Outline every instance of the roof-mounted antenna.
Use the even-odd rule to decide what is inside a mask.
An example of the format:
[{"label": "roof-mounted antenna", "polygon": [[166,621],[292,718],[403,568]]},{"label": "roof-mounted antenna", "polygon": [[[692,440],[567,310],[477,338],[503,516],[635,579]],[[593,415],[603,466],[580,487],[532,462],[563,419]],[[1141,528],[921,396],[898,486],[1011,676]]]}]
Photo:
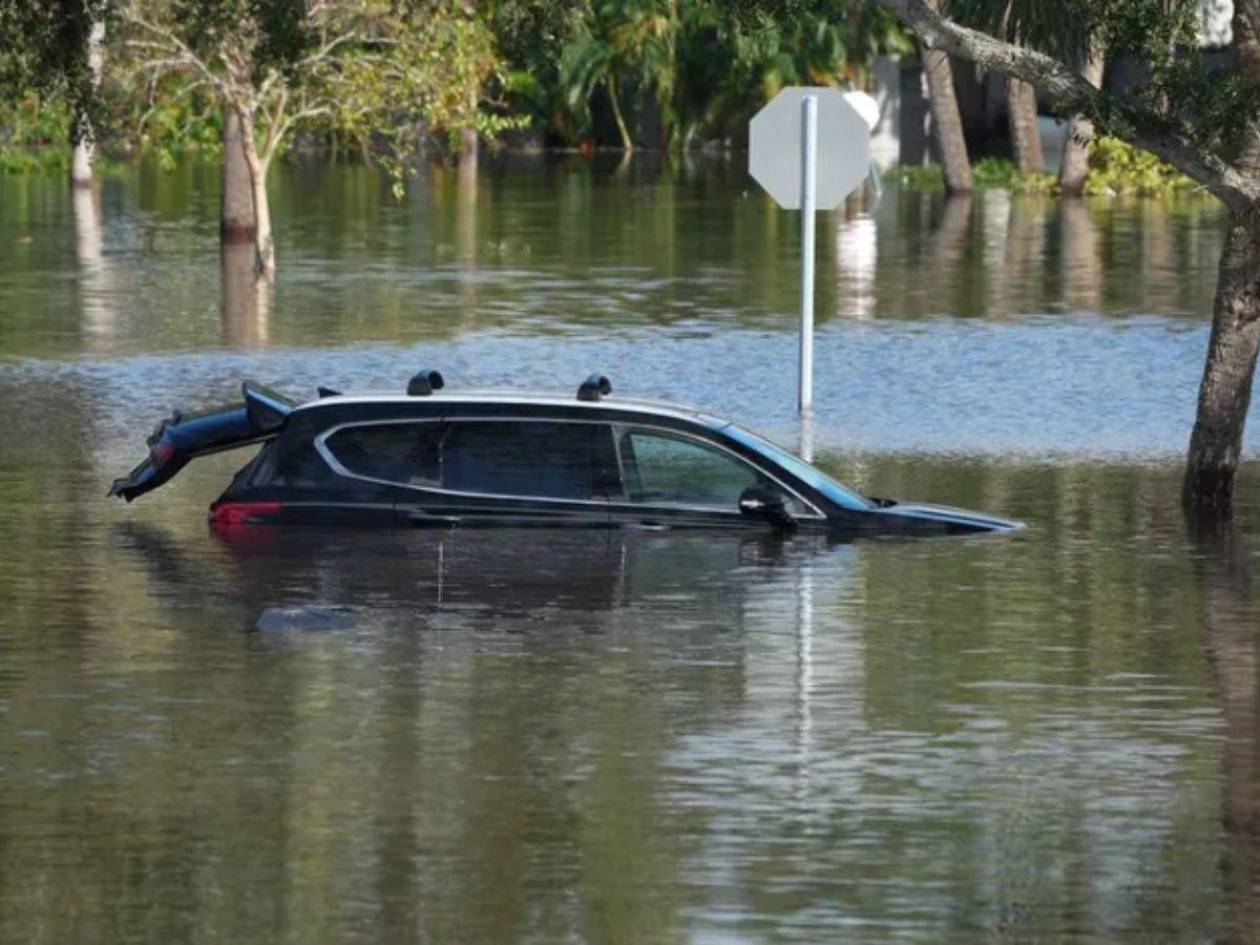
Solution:
[{"label": "roof-mounted antenna", "polygon": [[408,396],[428,396],[445,385],[442,375],[437,370],[423,369],[414,375],[408,383],[407,392]]},{"label": "roof-mounted antenna", "polygon": [[577,393],[577,400],[596,402],[612,393],[612,385],[607,377],[597,373],[592,373],[579,387]]},{"label": "roof-mounted antenna", "polygon": [[342,392],[338,390],[322,385],[317,387],[317,394],[320,399],[337,396],[341,396]]}]

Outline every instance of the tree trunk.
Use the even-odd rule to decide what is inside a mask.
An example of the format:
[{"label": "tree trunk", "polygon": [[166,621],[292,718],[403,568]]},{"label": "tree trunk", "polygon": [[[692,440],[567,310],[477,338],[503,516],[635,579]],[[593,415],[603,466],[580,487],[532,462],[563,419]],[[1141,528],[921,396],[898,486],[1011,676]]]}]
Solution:
[{"label": "tree trunk", "polygon": [[[945,52],[924,47],[922,53],[923,67],[928,83],[932,133],[935,140],[942,165],[947,193],[967,193],[973,189],[971,167],[955,90],[950,59]],[[927,5],[934,11],[939,9],[939,0],[926,0]]]},{"label": "tree trunk", "polygon": [[615,75],[609,74],[607,81],[607,86],[612,110],[621,141],[622,149],[628,153],[634,150],[634,146],[620,107],[617,81]]},{"label": "tree trunk", "polygon": [[1183,502],[1188,512],[1205,520],[1229,518],[1232,512],[1232,495],[1251,392],[1260,335],[1260,207],[1254,207],[1248,212],[1231,214],[1219,270],[1212,329],[1183,486]]},{"label": "tree trunk", "polygon": [[1011,76],[1006,76],[1006,91],[1008,120],[1014,160],[1022,173],[1038,173],[1044,171],[1044,161],[1037,120],[1037,106],[1035,90],[1031,85]]},{"label": "tree trunk", "polygon": [[947,193],[969,193],[973,188],[971,168],[954,87],[950,60],[945,53],[936,50],[924,49],[923,54],[923,66],[928,81],[932,131],[942,165]]},{"label": "tree trunk", "polygon": [[[73,148],[71,167],[71,182],[74,187],[90,187],[93,179],[93,166],[95,154],[95,131],[92,125],[87,102],[79,102],[77,108],[72,132]],[[105,35],[105,24],[103,19],[93,19],[87,42],[87,56],[91,93],[93,97],[100,84],[103,67],[103,47]]]},{"label": "tree trunk", "polygon": [[[1219,270],[1211,334],[1183,487],[1183,503],[1187,511],[1200,520],[1227,519],[1232,515],[1232,496],[1260,341],[1260,200],[1245,209],[1231,212]],[[1260,36],[1238,7],[1233,22],[1235,67],[1253,88],[1260,90]],[[1260,126],[1248,128],[1236,166],[1253,180],[1260,176]]]},{"label": "tree trunk", "polygon": [[275,257],[266,184],[266,179],[269,163],[258,152],[253,132],[253,110],[240,106],[233,106],[240,120],[242,133],[241,138],[246,166],[248,171],[255,226],[255,271],[260,277],[271,278],[275,271]]},{"label": "tree trunk", "polygon": [[[1076,197],[1083,194],[1088,172],[1088,143],[1093,134],[1093,123],[1086,117],[1077,113],[1070,118],[1064,144],[1059,177],[1060,191],[1063,196]],[[1096,88],[1101,88],[1105,65],[1105,56],[1101,49],[1094,49],[1082,71],[1083,78]]]},{"label": "tree trunk", "polygon": [[479,156],[479,143],[477,131],[471,128],[463,128],[459,133],[459,145],[458,166],[461,174],[471,174],[475,177],[477,171]]},{"label": "tree trunk", "polygon": [[220,234],[222,244],[229,244],[253,242],[255,235],[254,208],[249,166],[246,159],[241,120],[235,109],[226,106],[223,117],[223,153]]}]

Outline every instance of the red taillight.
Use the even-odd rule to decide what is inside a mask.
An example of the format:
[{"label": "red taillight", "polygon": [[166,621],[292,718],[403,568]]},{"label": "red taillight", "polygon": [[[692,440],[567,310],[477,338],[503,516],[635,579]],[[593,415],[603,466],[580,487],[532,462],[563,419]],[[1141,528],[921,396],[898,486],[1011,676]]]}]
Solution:
[{"label": "red taillight", "polygon": [[243,503],[221,502],[211,508],[210,519],[212,527],[223,529],[237,528],[276,516],[282,511],[282,504],[278,502],[247,502]]}]

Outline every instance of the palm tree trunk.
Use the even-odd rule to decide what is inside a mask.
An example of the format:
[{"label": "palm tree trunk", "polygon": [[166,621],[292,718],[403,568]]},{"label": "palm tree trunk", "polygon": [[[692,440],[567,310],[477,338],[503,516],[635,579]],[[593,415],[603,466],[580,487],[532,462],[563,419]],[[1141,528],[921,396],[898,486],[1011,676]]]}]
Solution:
[{"label": "palm tree trunk", "polygon": [[615,75],[610,73],[607,79],[607,85],[611,106],[620,137],[623,150],[629,152],[634,151],[634,145],[629,132],[621,110],[618,92],[618,84]]},{"label": "palm tree trunk", "polygon": [[1036,95],[1032,85],[1008,75],[1006,82],[1006,91],[1008,118],[1013,155],[1018,168],[1025,173],[1038,173],[1044,171],[1044,160],[1038,127]]},{"label": "palm tree trunk", "polygon": [[[923,66],[928,84],[933,133],[942,163],[947,193],[969,193],[973,188],[971,168],[953,81],[952,68],[948,55],[938,50],[923,48]],[[935,10],[939,5],[939,0],[927,0],[928,6]]]},{"label": "palm tree trunk", "polygon": [[[1079,196],[1083,193],[1088,173],[1088,143],[1093,134],[1092,120],[1080,114],[1071,116],[1066,134],[1060,169],[1059,180],[1061,195],[1072,197]],[[1096,88],[1101,88],[1105,65],[1105,55],[1101,49],[1095,47],[1082,71],[1082,76]]]}]

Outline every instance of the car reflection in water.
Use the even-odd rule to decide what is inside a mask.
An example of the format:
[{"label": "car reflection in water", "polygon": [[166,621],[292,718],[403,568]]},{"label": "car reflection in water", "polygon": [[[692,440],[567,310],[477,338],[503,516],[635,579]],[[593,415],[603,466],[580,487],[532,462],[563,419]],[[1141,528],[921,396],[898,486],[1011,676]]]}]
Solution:
[{"label": "car reflection in water", "polygon": [[342,630],[395,623],[435,630],[523,631],[533,628],[595,632],[611,627],[610,614],[650,603],[655,620],[668,615],[673,605],[691,626],[702,613],[704,626],[734,629],[743,626],[749,588],[778,589],[783,603],[797,609],[805,571],[843,569],[850,548],[816,535],[791,537],[769,532],[711,532],[544,529],[362,530],[302,527],[215,531],[219,554],[206,561],[163,528],[133,521],[117,525],[118,544],[138,557],[148,571],[153,594],[175,608],[202,607],[208,599],[240,613],[241,626],[262,630]]}]

